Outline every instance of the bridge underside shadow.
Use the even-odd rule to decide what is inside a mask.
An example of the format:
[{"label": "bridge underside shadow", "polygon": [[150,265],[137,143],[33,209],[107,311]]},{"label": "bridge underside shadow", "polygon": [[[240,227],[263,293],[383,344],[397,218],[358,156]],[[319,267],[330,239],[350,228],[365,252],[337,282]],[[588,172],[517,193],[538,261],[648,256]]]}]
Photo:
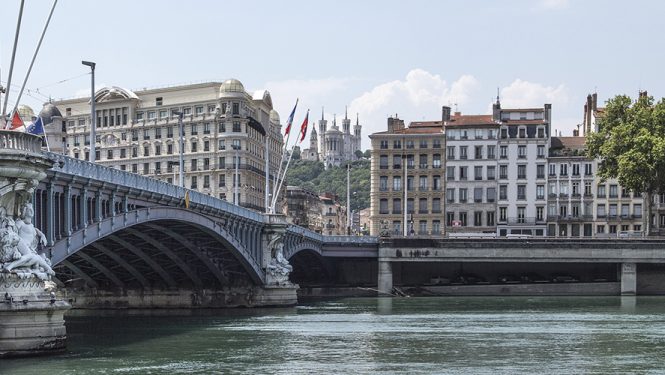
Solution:
[{"label": "bridge underside shadow", "polygon": [[69,256],[55,266],[56,276],[68,289],[77,290],[167,290],[182,289],[195,290],[250,286],[255,284],[244,266],[223,240],[194,225],[175,220],[158,220],[139,224],[115,232],[87,245]]},{"label": "bridge underside shadow", "polygon": [[330,260],[326,259],[316,252],[312,250],[302,250],[293,255],[289,261],[294,268],[289,278],[291,282],[296,283],[303,287],[315,285],[324,285],[333,284],[335,277],[335,270]]}]

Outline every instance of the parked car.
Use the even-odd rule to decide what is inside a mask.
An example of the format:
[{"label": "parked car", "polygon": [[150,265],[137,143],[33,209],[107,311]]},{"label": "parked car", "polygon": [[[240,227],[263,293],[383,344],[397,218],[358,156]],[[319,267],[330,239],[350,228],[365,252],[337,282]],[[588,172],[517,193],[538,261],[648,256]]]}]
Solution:
[{"label": "parked car", "polygon": [[538,274],[533,272],[528,272],[530,273],[525,273],[520,276],[521,281],[524,283],[546,283],[550,282],[550,280]]},{"label": "parked car", "polygon": [[553,274],[552,277],[552,282],[560,283],[565,282],[577,282],[580,280],[569,274]]}]

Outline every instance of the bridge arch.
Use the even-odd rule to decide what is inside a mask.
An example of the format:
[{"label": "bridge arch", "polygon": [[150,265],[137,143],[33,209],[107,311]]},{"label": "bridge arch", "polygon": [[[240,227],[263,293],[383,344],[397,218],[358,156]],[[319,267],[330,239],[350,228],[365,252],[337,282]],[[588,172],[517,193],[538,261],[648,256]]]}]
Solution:
[{"label": "bridge arch", "polygon": [[[98,282],[90,283],[91,279],[101,278],[113,286],[121,288],[130,282],[141,288],[152,287],[159,285],[174,289],[184,282],[198,289],[247,283],[260,286],[265,282],[261,266],[261,249],[248,246],[232,235],[223,219],[214,218],[186,209],[171,207],[150,207],[112,216],[90,225],[58,241],[48,249],[59,279],[71,278],[83,280],[87,286],[95,287]],[[249,241],[257,246],[261,241]]]}]

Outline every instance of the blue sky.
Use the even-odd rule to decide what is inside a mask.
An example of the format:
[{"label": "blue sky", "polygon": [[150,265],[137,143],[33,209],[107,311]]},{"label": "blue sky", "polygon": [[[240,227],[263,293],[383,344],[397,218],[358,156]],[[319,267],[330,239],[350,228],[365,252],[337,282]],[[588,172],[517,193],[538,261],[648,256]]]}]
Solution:
[{"label": "blue sky", "polygon": [[[563,0],[521,1],[385,1],[171,1],[102,1],[60,0],[28,84],[30,91],[21,102],[38,110],[47,96],[58,98],[88,95],[89,79],[81,59],[97,61],[97,85],[115,85],[133,89],[208,80],[240,79],[248,90],[267,88],[284,121],[298,96],[301,104],[295,122],[301,122],[307,107],[318,120],[324,105],[327,118],[343,116],[346,104],[352,117],[359,113],[364,135],[385,129],[385,118],[392,113],[408,121],[440,118],[440,105],[452,105],[465,114],[487,113],[499,87],[504,107],[553,105],[553,127],[568,135],[580,120],[586,94],[597,91],[601,100],[623,92],[634,97],[641,88],[658,98],[663,97],[665,52],[659,39],[665,34],[665,24],[660,19],[665,12],[665,1],[581,1]],[[31,0],[26,3],[10,99],[13,104],[52,2]],[[3,86],[7,78],[19,0],[2,0],[0,6],[5,28],[0,35],[0,58]],[[362,147],[370,147],[366,136]]]}]

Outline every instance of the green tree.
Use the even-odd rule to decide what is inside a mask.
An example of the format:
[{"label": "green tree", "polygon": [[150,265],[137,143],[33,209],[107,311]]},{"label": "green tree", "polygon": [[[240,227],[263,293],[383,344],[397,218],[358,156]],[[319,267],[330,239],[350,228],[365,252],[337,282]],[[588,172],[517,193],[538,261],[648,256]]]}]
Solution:
[{"label": "green tree", "polygon": [[360,150],[356,150],[354,154],[355,154],[356,158],[359,159],[363,158],[363,154],[364,155],[362,151]]},{"label": "green tree", "polygon": [[630,97],[624,95],[620,95],[608,100],[603,116],[598,121],[599,128],[598,132],[592,133],[587,139],[587,151],[589,157],[600,160],[598,173],[603,181],[610,178],[617,178],[622,187],[643,194],[646,214],[645,229],[648,236],[651,232],[651,216],[653,201],[653,195],[665,192],[665,103],[662,98],[659,102],[654,103],[654,99],[642,92],[634,104]]},{"label": "green tree", "polygon": [[366,149],[364,153],[364,157],[367,159],[371,159],[371,151],[370,149]]}]

